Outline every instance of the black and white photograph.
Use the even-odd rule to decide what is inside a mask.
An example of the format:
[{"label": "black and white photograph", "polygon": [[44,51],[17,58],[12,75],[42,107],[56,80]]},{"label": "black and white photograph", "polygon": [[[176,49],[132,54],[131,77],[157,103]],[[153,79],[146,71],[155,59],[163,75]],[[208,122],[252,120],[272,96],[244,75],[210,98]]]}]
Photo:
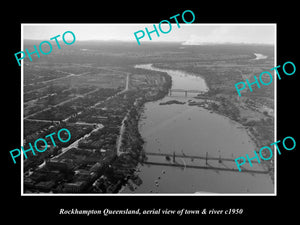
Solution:
[{"label": "black and white photograph", "polygon": [[[263,76],[256,84],[254,77],[275,67],[276,43],[276,24],[180,24],[167,24],[161,31],[172,30],[167,34],[158,35],[161,29],[150,24],[22,24],[23,53],[18,55],[23,66],[23,137],[25,150],[32,148],[23,158],[22,190],[24,195],[87,194],[193,194],[197,195],[252,194],[275,194],[275,165],[270,151],[260,152],[264,158],[272,157],[270,160],[254,159],[240,163],[247,153],[251,159],[263,147],[275,142],[275,84],[269,76]],[[137,42],[134,35],[136,31],[148,34],[151,39],[144,37]],[[249,79],[247,88],[238,87],[234,84]]]},{"label": "black and white photograph", "polygon": [[296,6],[291,3],[274,3],[266,5],[253,1],[236,4],[229,2],[197,2],[194,6],[181,2],[163,3],[145,2],[110,2],[68,2],[8,4],[2,16],[3,64],[1,96],[2,118],[2,177],[4,220],[13,222],[20,218],[22,223],[39,224],[43,223],[64,224],[113,224],[115,218],[117,223],[163,223],[164,219],[169,223],[177,222],[185,224],[191,222],[215,224],[215,219],[223,223],[230,223],[250,221],[273,223],[281,218],[291,220],[298,215],[298,207],[292,204],[297,195],[298,153],[296,147],[298,123],[297,108],[297,20]]}]

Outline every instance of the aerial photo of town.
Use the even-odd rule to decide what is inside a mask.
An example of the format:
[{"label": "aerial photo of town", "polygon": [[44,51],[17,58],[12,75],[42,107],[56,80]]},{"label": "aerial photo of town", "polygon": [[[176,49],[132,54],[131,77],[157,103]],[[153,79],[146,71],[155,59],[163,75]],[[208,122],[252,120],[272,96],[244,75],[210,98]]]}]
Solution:
[{"label": "aerial photo of town", "polygon": [[[26,194],[151,194],[229,194],[274,193],[274,159],[258,163],[254,162],[252,167],[247,163],[243,165],[244,170],[239,172],[236,165],[235,158],[258,151],[260,147],[274,143],[274,83],[260,88],[253,86],[253,92],[245,90],[240,98],[234,85],[270,69],[274,67],[274,43],[260,41],[248,43],[230,41],[231,35],[222,43],[199,43],[195,41],[195,36],[187,42],[180,40],[171,41],[176,34],[169,34],[170,41],[161,40],[143,41],[138,46],[132,34],[132,40],[80,39],[80,33],[68,25],[59,29],[72,30],[76,36],[76,42],[71,45],[61,44],[61,49],[57,49],[53,43],[53,51],[48,55],[31,54],[32,62],[27,57],[23,61],[23,132],[24,148],[28,150],[29,144],[63,128],[70,130],[71,138],[68,142],[61,142],[54,136],[56,147],[48,137],[48,150],[32,155],[29,151],[23,161],[22,191]],[[53,35],[31,38],[30,33],[43,34],[43,29],[32,25],[24,25],[24,48],[32,49],[45,39],[49,40]],[[221,27],[225,39],[226,33],[221,25],[217,27],[212,25],[213,35],[218,35],[216,31]],[[270,37],[274,37],[273,27],[269,25],[272,29],[264,29]],[[189,31],[201,29],[200,25],[191,25]],[[228,31],[236,32],[241,28],[235,29],[229,26]],[[177,32],[184,35],[185,29]],[[119,24],[122,29],[130,28]],[[96,26],[90,30],[101,29]],[[207,25],[204,31],[209,32]],[[46,29],[51,30],[50,24]]]}]

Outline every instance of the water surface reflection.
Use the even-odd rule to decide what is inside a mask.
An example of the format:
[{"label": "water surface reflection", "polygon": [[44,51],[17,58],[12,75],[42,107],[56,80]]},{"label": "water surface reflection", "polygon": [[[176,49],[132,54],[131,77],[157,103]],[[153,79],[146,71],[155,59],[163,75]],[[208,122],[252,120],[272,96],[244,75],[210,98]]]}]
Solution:
[{"label": "water surface reflection", "polygon": [[[230,158],[235,158],[242,155],[253,153],[255,146],[245,130],[238,124],[225,117],[196,106],[189,106],[188,102],[191,98],[182,96],[174,97],[167,96],[159,101],[146,103],[143,118],[141,119],[139,128],[142,136],[146,142],[144,148],[146,153],[162,153],[171,155],[169,157],[154,155],[147,155],[148,161],[166,163],[171,163],[173,159],[172,154],[185,155],[202,156]],[[178,158],[174,161],[183,166],[177,167],[144,164],[139,166],[139,176],[143,182],[132,191],[127,187],[123,190],[123,193],[194,193],[198,192],[221,193],[273,193],[273,185],[269,176],[265,174],[254,174],[215,170],[216,169],[201,169],[185,168],[185,165],[209,166],[213,167],[236,168],[235,162],[229,161],[208,160],[196,158]],[[172,76],[172,89],[195,89],[203,91],[208,90],[204,79],[182,71],[156,68],[149,64],[145,65],[138,65],[137,68],[142,68],[165,72]],[[177,100],[186,104],[179,104],[161,105],[159,104],[171,100]],[[252,168],[262,170],[261,166],[257,164]]]}]

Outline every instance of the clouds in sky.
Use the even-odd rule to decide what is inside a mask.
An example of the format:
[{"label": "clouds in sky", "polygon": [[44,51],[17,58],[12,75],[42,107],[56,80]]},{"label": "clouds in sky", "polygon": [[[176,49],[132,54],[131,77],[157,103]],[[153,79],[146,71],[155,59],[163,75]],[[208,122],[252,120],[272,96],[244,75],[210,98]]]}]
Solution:
[{"label": "clouds in sky", "polygon": [[[160,33],[160,37],[157,37],[155,32],[151,33],[152,41],[150,42],[169,41],[183,42],[185,44],[221,43],[254,43],[275,44],[276,28],[275,24],[193,24],[180,24],[180,28],[177,27],[176,23],[172,23],[172,30],[167,34]],[[73,31],[76,35],[76,40],[111,40],[130,41],[137,42],[134,36],[134,32],[141,30],[145,30],[146,26],[149,30],[153,30],[153,24],[23,24],[23,35],[24,39],[48,40],[53,37],[59,34],[61,35],[66,31]],[[142,42],[150,41],[146,35],[141,41]],[[158,30],[158,24],[156,24],[157,28]]]},{"label": "clouds in sky", "polygon": [[275,25],[215,25],[211,25],[206,27],[204,26],[200,27],[195,34],[191,34],[188,38],[183,44],[195,44],[216,43],[246,43],[269,44],[275,44]]}]

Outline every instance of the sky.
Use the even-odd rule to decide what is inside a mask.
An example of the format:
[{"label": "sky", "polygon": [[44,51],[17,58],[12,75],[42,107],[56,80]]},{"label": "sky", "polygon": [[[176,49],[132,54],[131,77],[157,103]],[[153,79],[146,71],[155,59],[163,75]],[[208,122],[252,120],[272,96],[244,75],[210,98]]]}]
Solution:
[{"label": "sky", "polygon": [[[151,34],[152,42],[165,41],[174,42],[182,42],[185,44],[222,43],[247,43],[270,44],[275,44],[276,28],[276,24],[206,24],[194,23],[190,24],[180,23],[180,28],[178,28],[176,23],[172,23],[172,28],[170,32],[166,34],[164,34],[159,31],[160,36],[158,38],[155,32]],[[144,28],[147,27],[149,31],[153,30],[153,24],[22,24],[23,30],[23,39],[48,40],[54,36],[61,35],[67,31],[72,31],[76,37],[76,41],[97,40],[105,40],[136,41],[134,33],[142,29],[145,33],[144,38],[140,39],[141,43],[148,41],[150,41]],[[162,28],[165,32],[169,29],[169,24],[163,24]],[[158,22],[156,26],[158,30]]]}]

